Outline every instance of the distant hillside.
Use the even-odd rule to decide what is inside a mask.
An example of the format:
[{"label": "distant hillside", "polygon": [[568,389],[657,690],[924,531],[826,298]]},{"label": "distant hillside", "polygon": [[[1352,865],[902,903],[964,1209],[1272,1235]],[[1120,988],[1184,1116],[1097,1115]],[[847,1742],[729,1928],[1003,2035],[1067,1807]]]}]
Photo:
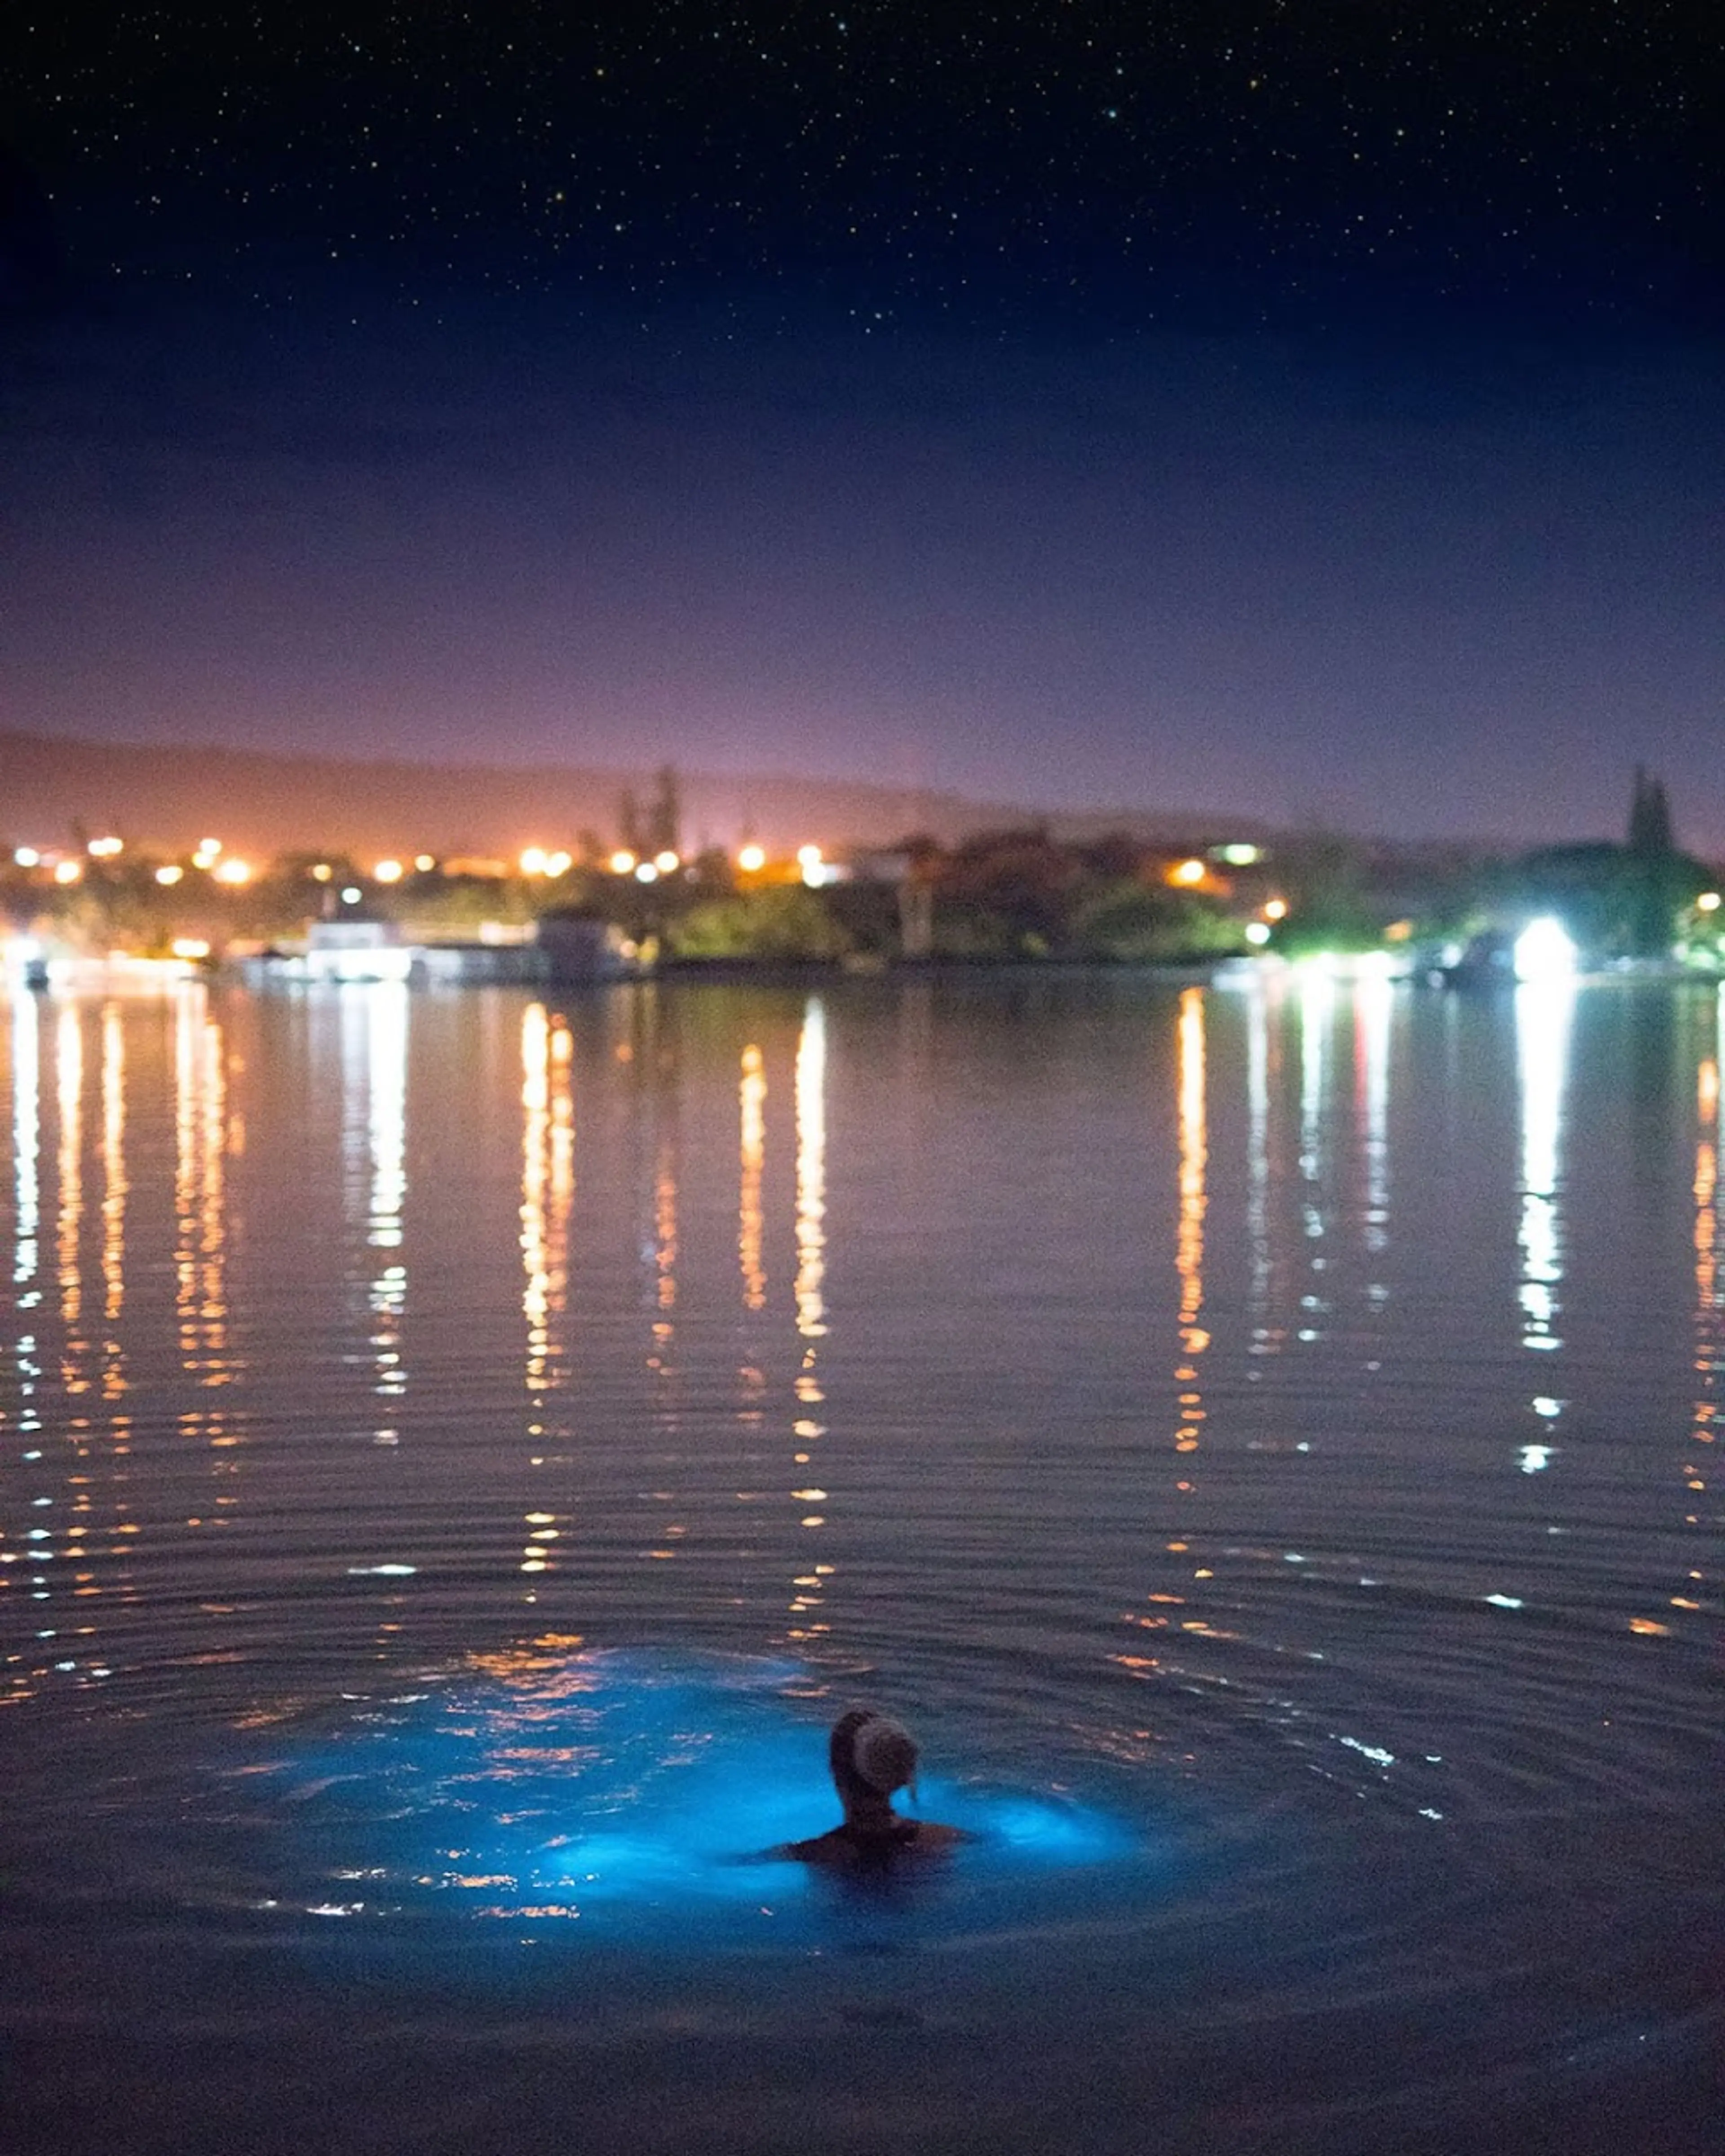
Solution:
[{"label": "distant hillside", "polygon": [[[520,767],[328,760],[190,745],[172,747],[105,744],[0,730],[0,842],[64,846],[77,834],[115,833],[138,846],[184,851],[205,835],[218,836],[229,850],[266,855],[305,848],[371,855],[414,851],[511,856],[526,844],[573,844],[583,832],[614,844],[625,790],[644,805],[654,788],[651,771],[563,767]],[[802,844],[882,845],[917,832],[950,844],[974,831],[1039,822],[1075,839],[1125,829],[1148,842],[1263,834],[1246,819],[1125,811],[1051,816],[1020,804],[978,803],[942,793],[768,775],[735,780],[679,768],[685,845],[732,844],[750,837],[778,850]]]}]

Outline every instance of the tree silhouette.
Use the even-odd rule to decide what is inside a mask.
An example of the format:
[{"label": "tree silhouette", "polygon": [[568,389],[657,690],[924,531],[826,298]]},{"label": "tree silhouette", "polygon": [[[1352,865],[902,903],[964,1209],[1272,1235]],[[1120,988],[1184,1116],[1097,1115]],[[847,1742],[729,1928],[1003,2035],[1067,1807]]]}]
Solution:
[{"label": "tree silhouette", "polygon": [[1626,841],[1630,853],[1645,860],[1661,860],[1676,851],[1668,800],[1663,782],[1637,764],[1635,768],[1634,782]]}]

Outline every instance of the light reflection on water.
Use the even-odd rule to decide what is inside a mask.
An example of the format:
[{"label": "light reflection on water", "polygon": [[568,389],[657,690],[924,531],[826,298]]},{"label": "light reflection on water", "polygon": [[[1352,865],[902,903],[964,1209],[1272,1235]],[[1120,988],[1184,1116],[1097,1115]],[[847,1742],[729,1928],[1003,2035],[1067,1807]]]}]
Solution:
[{"label": "light reflection on water", "polygon": [[[725,1856],[825,1824],[824,1720],[859,1693],[906,1712],[937,1770],[927,1808],[993,1835],[918,1912],[916,1938],[1005,1937],[1035,1876],[1037,1937],[1072,1953],[1144,1851],[1177,1847],[1208,1882],[1165,1903],[1141,1867],[1113,1910],[1178,1956],[1197,2002],[1226,1991],[1212,1925],[1285,1971],[1354,1924],[1353,1991],[1412,2000],[1407,1905],[1455,1981],[1440,1999],[1459,2056],[1497,2041],[1466,2002],[1515,1961],[1561,2003],[1587,1954],[1547,1936],[1554,1901],[1635,1939],[1672,1910],[1705,1942],[1717,1776],[1718,1237],[1720,999],[1712,988],[1528,988],[1471,1000],[1304,974],[1230,988],[924,981],[794,990],[638,988],[572,1004],[357,985],[271,998],[187,984],[162,1003],[17,998],[0,1034],[12,1118],[1,1232],[12,1258],[0,1444],[0,1690],[23,1758],[10,1829],[52,1879],[69,1776],[108,1845],[119,1899],[134,1848],[169,1902],[334,1909],[367,1898],[340,1874],[375,1875],[400,1906],[562,1909],[578,1887],[620,1941],[641,1911],[708,1910],[684,1943],[723,1944],[759,1905]],[[1656,2030],[1693,2004],[1653,1940],[1615,1980]],[[201,1807],[240,1732],[278,1748],[227,1820]],[[1259,2033],[1343,1992],[1307,1973],[1251,1992]],[[771,1676],[726,1690],[705,1654]],[[578,1636],[633,1661],[526,1644]]]},{"label": "light reflection on water", "polygon": [[[521,1004],[517,1226],[525,1382],[516,1427],[523,1453],[569,1467],[608,1399],[660,1437],[718,1413],[754,1455],[785,1399],[781,1500],[804,1548],[781,1575],[794,1584],[787,1641],[803,1646],[830,1628],[844,1468],[830,1443],[832,1330],[829,1013],[819,994],[776,1007],[771,1033],[739,1009],[736,1045],[732,1298],[724,1295],[711,1228],[723,1155],[709,1144],[710,1066],[663,1006],[581,1019]],[[1404,997],[1383,979],[1362,980],[1345,1000],[1324,975],[1230,995],[1189,988],[1165,1004],[1173,1148],[1159,1171],[1153,1130],[1105,1141],[1136,1215],[1094,1255],[1127,1278],[1136,1241],[1155,1245],[1155,1185],[1164,1191],[1167,1287],[1137,1267],[1145,1307],[1172,1300],[1176,1454],[1193,1455],[1219,1413],[1219,1449],[1302,1456],[1339,1442],[1309,1378],[1272,1414],[1276,1362],[1341,1357],[1394,1414],[1399,1379],[1421,1385],[1416,1309],[1399,1324],[1391,1301],[1417,1294],[1470,1333],[1486,1366],[1501,1326],[1468,1255],[1460,1280],[1433,1280],[1423,1214],[1437,1164],[1420,1142],[1421,1105],[1451,1080],[1432,1045],[1416,1060]],[[51,1395],[58,1446],[130,1450],[140,1383],[173,1399],[177,1436],[208,1454],[211,1482],[177,1526],[174,1507],[150,1506],[149,1547],[192,1564],[193,1527],[234,1527],[248,1499],[238,1453],[279,1436],[258,1427],[231,1305],[237,1235],[248,1265],[264,1234],[286,1240],[298,1277],[314,1277],[324,1254],[316,1195],[273,1187],[282,1089],[257,1097],[253,1064],[224,1029],[288,1033],[282,1012],[220,1003],[194,984],[171,1001],[172,1092],[141,1044],[160,1020],[149,1007],[15,1000],[9,1019],[13,1347],[10,1428],[32,1435]],[[490,1082],[484,1063],[452,1069],[444,1044],[459,1014],[383,983],[343,995],[336,1017],[343,1140],[335,1173],[357,1336],[339,1359],[369,1370],[370,1443],[395,1450],[415,1443],[413,1341],[433,1338],[452,1291],[481,1312],[495,1293],[497,1248],[480,1216],[444,1206],[436,1161],[412,1137],[430,1086],[453,1101]],[[1521,1410],[1538,1425],[1508,1449],[1519,1474],[1560,1475],[1571,1422],[1611,1409],[1574,1397],[1563,1312],[1571,1239],[1567,1092],[1578,991],[1568,983],[1516,989],[1512,1008],[1516,1110],[1514,1295],[1522,1349],[1538,1358]],[[940,1168],[906,1218],[855,1216],[863,1286],[927,1204],[927,1304],[988,1379],[986,1289],[1002,1205],[1055,1274],[1086,1262],[1086,1223],[1057,1201],[1039,1224],[1033,1176],[1009,1171],[984,1204]],[[1710,991],[1688,1086],[1691,1286],[1690,1453],[1712,1442],[1719,1301],[1715,1279],[1718,1012]],[[536,1475],[513,1563],[537,1583],[568,1560],[577,1507]],[[649,1383],[633,1394],[608,1344],[629,1330],[603,1247],[617,1229],[638,1241],[648,1291],[639,1360]],[[655,1517],[642,1552],[656,1563],[686,1558],[698,1475],[681,1494],[642,1475]],[[1033,1168],[1049,1114],[1083,1116],[1089,1081],[1053,1091],[1022,1075]],[[167,1386],[160,1296],[133,1289],[169,1265],[174,1286],[172,1351],[186,1382]],[[1081,1312],[1056,1288],[1076,1372],[1096,1356]],[[985,1101],[968,1129],[948,1128],[949,1162],[981,1165]],[[1704,1529],[1702,1465],[1685,1458],[1683,1527]],[[8,1643],[13,1692],[33,1691],[49,1665]],[[891,1148],[894,1103],[882,1093],[864,1152]],[[699,1391],[680,1333],[691,1296],[700,1342]],[[172,1235],[163,1247],[163,1137],[172,1130]],[[1081,1119],[1052,1134],[1075,1168],[1084,1160]],[[881,1347],[900,1281],[888,1275],[872,1327]],[[44,1205],[51,1222],[54,1298],[42,1300]],[[1030,1286],[1023,1332],[1055,1354]],[[284,1334],[249,1314],[241,1327],[282,1355]],[[581,1158],[593,1182],[591,1223],[574,1214]],[[429,1267],[439,1296],[420,1320],[413,1281]],[[414,1061],[412,1040],[429,1011],[441,1037]],[[1609,1248],[1597,1242],[1587,1256],[1609,1300]],[[507,1360],[479,1348],[477,1375],[489,1389]],[[67,1556],[55,1523],[22,1536]],[[306,1082],[321,1050],[302,1032],[296,1045]],[[717,1366],[706,1352],[717,1327],[736,1343]],[[43,1027],[52,1045],[52,1092],[42,1099]],[[1176,1498],[1194,1494],[1191,1460],[1171,1483]],[[1183,1538],[1203,1526],[1181,1510],[1168,1520]],[[135,1135],[152,1183],[136,1192]],[[1347,1096],[1332,1081],[1341,1056],[1354,1070]],[[758,1502],[752,1469],[732,1502]],[[971,1435],[943,1415],[962,1457]],[[578,1084],[595,1109],[577,1125]],[[1490,1140],[1487,1102],[1473,1147]]]}]

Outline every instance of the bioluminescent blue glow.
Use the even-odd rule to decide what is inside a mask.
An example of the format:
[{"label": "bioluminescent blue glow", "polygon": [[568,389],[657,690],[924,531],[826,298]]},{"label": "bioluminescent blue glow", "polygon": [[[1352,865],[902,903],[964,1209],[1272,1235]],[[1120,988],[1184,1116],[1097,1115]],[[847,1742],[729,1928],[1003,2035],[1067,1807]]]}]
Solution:
[{"label": "bioluminescent blue glow", "polygon": [[[795,1664],[737,1657],[673,1657],[644,1651],[568,1652],[557,1646],[487,1658],[456,1678],[391,1698],[348,1702],[347,1719],[270,1766],[272,1800],[292,1848],[295,1906],[320,1918],[387,1917],[430,1909],[534,1927],[711,1945],[778,1931],[819,1937],[847,1891],[827,1875],[772,1853],[780,1844],[823,1831],[839,1815],[825,1764],[831,1702]],[[976,1837],[948,1858],[899,1869],[891,1884],[916,1899],[922,1929],[943,1897],[974,1928],[978,1897],[1144,1854],[1145,1843],[1120,1820],[1062,1792],[1013,1789],[965,1778],[960,1757],[956,1772],[924,1778],[918,1810]],[[947,1732],[924,1732],[925,1748],[953,1755]]]}]

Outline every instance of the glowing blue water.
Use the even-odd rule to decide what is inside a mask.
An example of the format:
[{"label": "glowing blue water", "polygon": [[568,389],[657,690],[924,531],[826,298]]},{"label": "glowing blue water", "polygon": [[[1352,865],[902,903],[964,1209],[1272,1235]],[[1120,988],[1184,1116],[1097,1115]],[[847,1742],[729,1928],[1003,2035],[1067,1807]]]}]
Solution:
[{"label": "glowing blue water", "polygon": [[899,1869],[886,1881],[840,1881],[775,1852],[787,1841],[823,1830],[838,1815],[824,1758],[830,1704],[809,1674],[789,1661],[642,1650],[526,1654],[491,1670],[371,1702],[348,1701],[342,1718],[269,1762],[267,1785],[289,1855],[284,1887],[311,1916],[375,1921],[435,1910],[535,1933],[730,1948],[761,1940],[850,1936],[859,1911],[891,1911],[919,1937],[962,1934],[987,1906],[989,1928],[1021,1917],[1031,1902],[1101,1866],[1147,1871],[1152,1848],[1122,1820],[1056,1788],[1006,1788],[948,1771],[924,1777],[916,1810],[974,1836],[945,1860]]}]

